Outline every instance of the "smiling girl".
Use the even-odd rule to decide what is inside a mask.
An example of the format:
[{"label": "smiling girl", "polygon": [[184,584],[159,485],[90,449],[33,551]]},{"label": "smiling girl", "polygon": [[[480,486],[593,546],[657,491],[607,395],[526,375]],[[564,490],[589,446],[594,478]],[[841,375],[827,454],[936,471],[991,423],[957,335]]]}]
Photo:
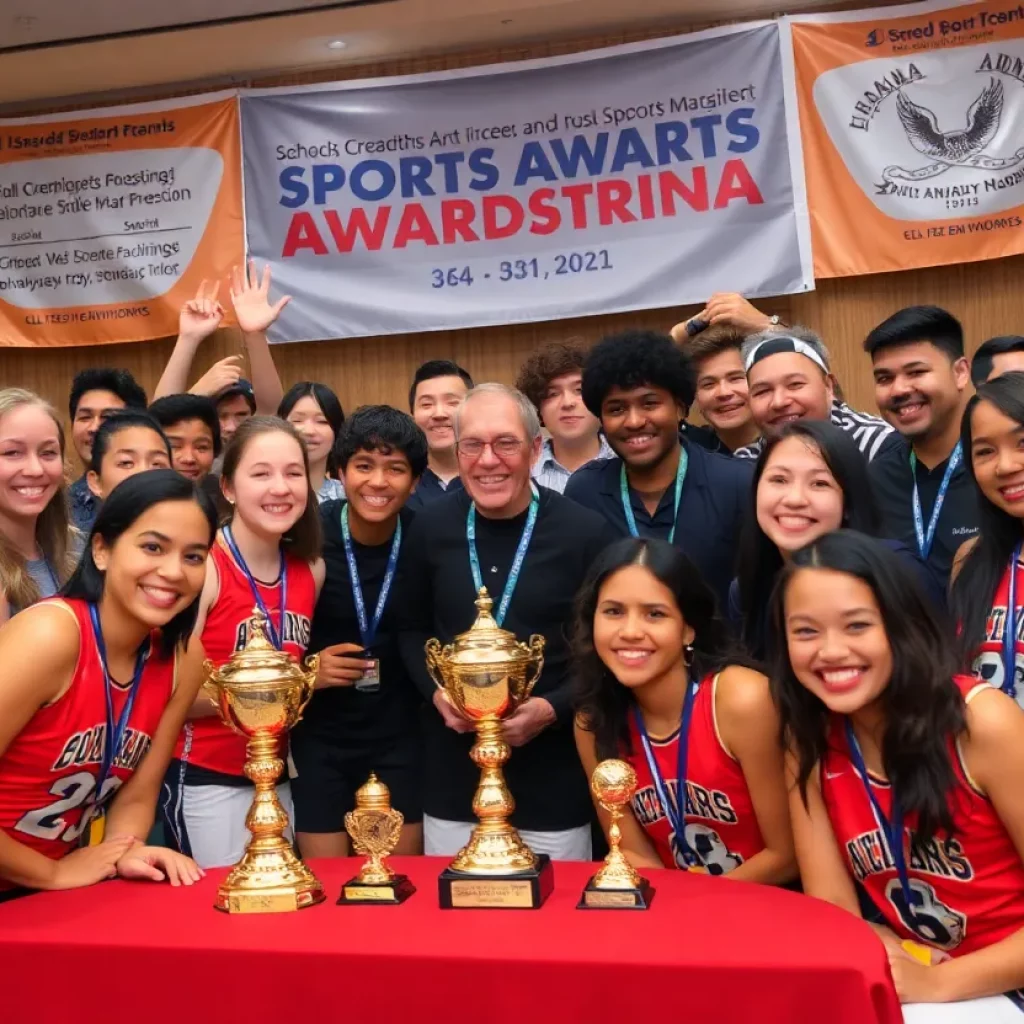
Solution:
[{"label": "smiling girl", "polygon": [[954,561],[949,605],[960,627],[957,639],[961,664],[973,674],[999,688],[1024,705],[1024,645],[1019,638],[1024,628],[1024,576],[1020,565],[1024,528],[1024,373],[1011,372],[980,385],[965,409],[961,431],[962,449],[979,491],[979,535],[963,543]]},{"label": "smiling girl", "polygon": [[128,479],[111,493],[100,510],[83,560],[59,597],[36,605],[0,630],[0,899],[20,889],[63,889],[89,885],[108,877],[169,879],[173,885],[195,882],[202,874],[192,860],[170,851],[143,845],[152,824],[160,785],[177,736],[201,683],[203,652],[199,644],[182,653],[194,624],[215,524],[213,508],[187,481],[171,470],[154,470]]},{"label": "smiling girl", "polygon": [[[950,1002],[995,995],[1024,985],[1024,715],[1004,694],[967,676],[954,676],[955,660],[921,590],[883,545],[850,530],[827,535],[795,554],[785,569],[772,604],[772,619],[782,642],[775,654],[771,681],[788,748],[787,769],[795,846],[805,892],[860,915],[854,881],[861,883],[887,922],[877,928],[886,946],[901,1002]],[[959,1019],[982,1022],[990,1003]],[[913,956],[909,939],[931,966]]]},{"label": "smiling girl", "polygon": [[345,420],[343,409],[335,392],[324,384],[304,380],[296,384],[285,394],[278,409],[278,415],[292,424],[298,432],[306,446],[310,470],[310,484],[319,502],[344,498],[345,492],[342,483],[336,478],[337,466],[334,454],[335,445]]},{"label": "smiling girl", "polygon": [[[196,628],[208,657],[219,667],[247,643],[247,624],[257,606],[268,621],[268,640],[298,660],[305,654],[316,597],[323,580],[323,561],[319,558],[321,538],[316,499],[311,490],[305,446],[293,427],[277,417],[254,416],[242,422],[226,450],[221,482],[224,497],[233,507],[231,519],[219,533],[209,559]],[[211,702],[201,697],[192,707],[164,785],[162,810],[169,836],[181,852],[191,854],[202,867],[234,864],[241,856],[249,836],[244,823],[252,798],[252,785],[243,773],[247,742],[221,722]],[[286,781],[278,787],[278,794],[291,817],[291,789]]]},{"label": "smiling girl", "polygon": [[47,403],[31,392],[16,388],[0,389],[0,623],[42,598],[54,595],[70,574],[74,562],[69,550],[69,527],[64,484],[64,432],[56,413]]},{"label": "smiling girl", "polygon": [[[756,658],[764,658],[769,644],[768,603],[779,572],[794,552],[829,532],[844,527],[877,537],[882,529],[865,461],[852,438],[830,422],[801,420],[783,427],[777,435],[766,439],[755,469],[752,492],[752,514],[747,518],[742,535],[738,578],[734,580],[729,593],[729,618],[740,628],[746,649]],[[921,580],[937,605],[942,603],[942,590],[915,553],[898,541],[885,541]]]},{"label": "smiling girl", "polygon": [[[575,733],[578,753],[589,778],[599,761],[620,756],[634,766],[640,783],[629,813],[621,822],[623,852],[635,867],[678,867],[764,883],[785,883],[795,875],[776,716],[765,677],[729,655],[724,627],[715,615],[715,598],[689,559],[667,542],[651,539],[625,539],[606,549],[595,564],[578,597],[575,648],[577,663],[578,711]],[[607,813],[598,808],[603,827],[608,828]]]}]

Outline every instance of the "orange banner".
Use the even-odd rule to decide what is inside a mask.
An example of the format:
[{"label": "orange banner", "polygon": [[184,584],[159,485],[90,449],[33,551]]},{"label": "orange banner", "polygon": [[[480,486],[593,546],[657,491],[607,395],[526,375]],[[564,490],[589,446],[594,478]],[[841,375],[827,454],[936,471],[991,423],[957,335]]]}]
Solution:
[{"label": "orange banner", "polygon": [[920,3],[900,7],[790,18],[816,277],[846,276],[990,259],[1024,252],[1024,4],[1008,0],[981,3]]},{"label": "orange banner", "polygon": [[201,278],[222,278],[244,257],[240,142],[237,97],[224,95],[67,114],[40,120],[0,121],[0,345],[25,347],[88,345],[153,339],[176,334],[180,306],[195,293]]}]

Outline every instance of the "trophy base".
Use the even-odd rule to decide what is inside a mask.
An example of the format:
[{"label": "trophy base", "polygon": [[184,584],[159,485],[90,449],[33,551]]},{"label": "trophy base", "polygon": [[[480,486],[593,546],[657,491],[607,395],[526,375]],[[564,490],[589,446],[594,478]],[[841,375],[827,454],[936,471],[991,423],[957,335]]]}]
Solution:
[{"label": "trophy base", "polygon": [[655,895],[655,890],[647,879],[642,879],[639,886],[632,888],[612,889],[595,887],[593,877],[585,888],[576,909],[587,910],[595,909],[606,910],[648,910]]},{"label": "trophy base", "polygon": [[554,879],[553,867],[549,855],[539,854],[535,869],[515,873],[478,875],[447,868],[439,877],[440,909],[538,909],[553,891]]},{"label": "trophy base", "polygon": [[232,870],[218,889],[214,908],[232,914],[273,913],[301,910],[324,901],[326,896],[323,886],[284,840],[272,841],[261,849],[257,842],[251,843],[242,859]]},{"label": "trophy base", "polygon": [[396,875],[392,880],[382,883],[362,883],[357,876],[344,884],[337,905],[358,905],[365,904],[396,905],[402,903],[416,892],[415,887],[405,875]]}]

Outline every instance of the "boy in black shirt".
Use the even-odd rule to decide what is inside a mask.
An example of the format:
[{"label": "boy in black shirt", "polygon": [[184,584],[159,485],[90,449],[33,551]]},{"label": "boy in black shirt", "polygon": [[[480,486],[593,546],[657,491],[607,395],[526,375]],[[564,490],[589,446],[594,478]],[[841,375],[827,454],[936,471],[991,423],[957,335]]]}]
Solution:
[{"label": "boy in black shirt", "polygon": [[355,793],[372,771],[390,788],[392,804],[406,818],[396,853],[416,854],[422,851],[421,762],[418,717],[419,699],[398,655],[395,607],[408,556],[407,534],[413,515],[403,507],[427,464],[427,442],[411,417],[386,405],[362,407],[347,421],[337,443],[337,454],[347,499],[324,502],[320,507],[324,536],[325,581],[312,621],[309,651],[321,653],[316,692],[292,736],[292,753],[299,776],[293,782],[297,839],[304,858],[348,856],[350,852],[343,816],[355,806]]}]

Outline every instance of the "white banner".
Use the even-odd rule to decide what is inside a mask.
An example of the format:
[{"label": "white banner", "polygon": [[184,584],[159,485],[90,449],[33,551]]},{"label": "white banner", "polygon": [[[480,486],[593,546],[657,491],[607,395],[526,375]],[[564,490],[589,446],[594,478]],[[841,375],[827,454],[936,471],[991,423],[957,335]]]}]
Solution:
[{"label": "white banner", "polygon": [[437,74],[299,89],[249,91],[242,99],[245,210],[250,255],[272,265],[276,286],[295,296],[270,334],[274,341],[312,340],[532,321],[698,302],[717,290],[735,290],[750,296],[796,292],[813,288],[808,228],[796,126],[780,54],[779,29],[775,23],[755,23],[567,57]]}]

